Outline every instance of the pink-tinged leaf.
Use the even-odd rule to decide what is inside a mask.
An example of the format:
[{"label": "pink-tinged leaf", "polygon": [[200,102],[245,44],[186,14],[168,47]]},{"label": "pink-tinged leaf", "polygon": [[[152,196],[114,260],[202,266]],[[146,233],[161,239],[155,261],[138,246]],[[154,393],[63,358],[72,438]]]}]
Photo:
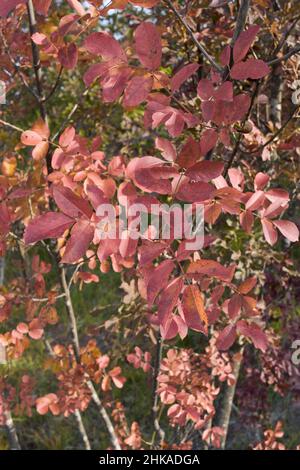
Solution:
[{"label": "pink-tinged leaf", "polygon": [[288,220],[284,220],[283,219],[279,220],[273,221],[273,225],[278,228],[282,235],[292,242],[297,242],[299,239],[299,232],[298,228],[295,223],[292,222]]},{"label": "pink-tinged leaf", "polygon": [[124,258],[130,257],[134,255],[136,252],[138,241],[138,240],[133,237],[130,231],[131,230],[126,230],[122,232],[122,235],[120,243],[119,248],[120,255]]},{"label": "pink-tinged leaf", "polygon": [[147,283],[147,301],[149,306],[152,306],[155,301],[157,296],[161,290],[165,288],[168,283],[169,276],[175,267],[173,261],[169,260],[165,260],[157,266],[153,271],[150,276]]},{"label": "pink-tinged leaf", "polygon": [[30,221],[25,231],[24,237],[24,241],[26,245],[34,243],[38,241],[43,240],[49,238],[57,238],[61,236],[65,231],[65,230],[69,229],[74,222],[74,220],[66,215],[58,212],[49,212],[47,213],[36,217],[31,221]]},{"label": "pink-tinged leaf", "polygon": [[231,282],[235,271],[235,266],[224,267],[219,263],[213,260],[205,259],[200,259],[190,264],[187,270],[187,274],[192,277],[196,279],[198,278],[198,275],[212,277],[214,277],[222,281]]},{"label": "pink-tinged leaf", "polygon": [[236,326],[234,325],[227,325],[219,334],[216,343],[217,348],[222,351],[223,350],[228,350],[233,344],[235,340],[237,335],[236,330]]},{"label": "pink-tinged leaf", "polygon": [[160,138],[162,137],[157,137],[155,141],[155,145],[157,149],[161,151],[163,158],[168,161],[175,161],[177,156],[175,146],[168,139]]},{"label": "pink-tinged leaf", "polygon": [[265,352],[267,348],[268,344],[267,336],[266,335],[263,331],[257,324],[253,323],[249,324],[245,320],[241,320],[237,322],[237,329],[240,334],[246,337],[251,339],[255,347],[255,348],[259,349],[263,352]]},{"label": "pink-tinged leaf", "polygon": [[248,94],[242,93],[234,97],[233,104],[233,111],[231,117],[231,123],[234,123],[235,121],[242,120],[245,116],[249,109],[251,102],[251,100]]},{"label": "pink-tinged leaf", "polygon": [[0,5],[0,17],[7,17],[8,14],[18,5],[27,3],[28,0],[1,0]]},{"label": "pink-tinged leaf", "polygon": [[127,58],[125,53],[118,41],[108,34],[103,32],[95,32],[90,35],[86,38],[84,42],[84,47],[92,54],[102,56],[106,60],[117,60],[127,62]]},{"label": "pink-tinged leaf", "polygon": [[146,8],[150,8],[156,5],[157,5],[160,0],[130,0],[130,4],[131,3],[138,6]]},{"label": "pink-tinged leaf", "polygon": [[251,211],[247,211],[247,210],[240,214],[240,222],[242,227],[245,231],[246,233],[250,234],[254,223],[254,216]]},{"label": "pink-tinged leaf", "polygon": [[212,185],[208,183],[202,182],[192,182],[187,178],[183,178],[177,190],[176,194],[176,198],[182,201],[193,202],[202,202],[212,197],[215,191]]},{"label": "pink-tinged leaf", "polygon": [[87,220],[79,220],[72,229],[70,239],[68,240],[62,260],[63,263],[73,263],[77,261],[84,256],[90,244],[93,239],[94,233],[94,229]]},{"label": "pink-tinged leaf", "polygon": [[238,288],[238,291],[242,294],[244,295],[249,293],[255,286],[257,282],[257,278],[254,276],[252,277],[250,277],[243,282],[242,282]]},{"label": "pink-tinged leaf", "polygon": [[135,158],[131,160],[126,170],[126,176],[132,179],[136,186],[148,193],[155,192],[162,194],[170,194],[172,187],[169,178],[177,175],[177,170],[164,166],[164,162],[156,157],[147,156],[140,158]]},{"label": "pink-tinged leaf", "polygon": [[198,95],[201,99],[206,101],[210,99],[214,94],[214,87],[212,81],[208,79],[203,79],[199,81],[197,89],[197,93]]},{"label": "pink-tinged leaf", "polygon": [[75,128],[71,126],[68,126],[61,135],[59,139],[59,145],[64,148],[68,147],[73,141],[75,137],[76,131],[75,133]]},{"label": "pink-tinged leaf", "polygon": [[35,161],[39,161],[46,157],[47,154],[49,149],[49,142],[47,141],[41,141],[41,142],[37,144],[34,148],[32,152],[32,156]]},{"label": "pink-tinged leaf", "polygon": [[267,242],[272,246],[277,242],[278,235],[277,231],[274,227],[273,223],[269,220],[265,218],[262,218],[261,220],[264,236]]},{"label": "pink-tinged leaf", "polygon": [[47,15],[52,2],[52,0],[33,0],[34,6],[37,13],[42,15],[45,16]]},{"label": "pink-tinged leaf", "polygon": [[143,76],[135,76],[131,79],[126,87],[124,96],[123,105],[126,107],[132,107],[137,106],[141,103],[146,100],[152,88],[153,84],[153,77],[145,75]]},{"label": "pink-tinged leaf", "polygon": [[179,299],[179,296],[183,287],[184,283],[182,278],[180,276],[174,280],[164,289],[160,295],[158,305],[158,318],[160,324],[164,325],[168,318],[171,314]]},{"label": "pink-tinged leaf", "polygon": [[75,43],[71,43],[67,45],[60,48],[58,52],[58,59],[60,63],[65,69],[70,70],[74,69],[76,67],[78,60],[78,52],[77,47]]},{"label": "pink-tinged leaf", "polygon": [[182,304],[182,309],[185,321],[188,327],[197,331],[205,332],[208,325],[208,320],[206,312],[204,306],[203,296],[200,292],[199,287],[195,285],[190,285],[185,288],[183,293]]},{"label": "pink-tinged leaf", "polygon": [[57,205],[62,212],[73,218],[83,215],[89,218],[93,215],[93,210],[87,200],[80,197],[75,194],[70,188],[66,187],[58,186],[53,186],[53,196]]},{"label": "pink-tinged leaf", "polygon": [[199,68],[199,64],[188,64],[180,69],[172,78],[171,83],[171,88],[173,93],[179,89],[183,83],[193,75]]},{"label": "pink-tinged leaf", "polygon": [[242,172],[239,168],[231,168],[228,170],[228,174],[231,185],[236,189],[241,190],[243,190],[244,184],[244,176]]},{"label": "pink-tinged leaf", "polygon": [[43,139],[40,134],[39,134],[36,132],[31,130],[27,130],[21,134],[21,141],[24,145],[29,146],[34,146],[41,142]]},{"label": "pink-tinged leaf", "polygon": [[139,249],[139,256],[140,266],[143,266],[150,263],[167,249],[168,245],[164,242],[159,242],[149,241],[145,240]]},{"label": "pink-tinged leaf", "polygon": [[254,181],[254,186],[256,191],[259,190],[263,190],[267,184],[269,182],[270,178],[267,174],[260,172],[256,174]]},{"label": "pink-tinged leaf", "polygon": [[269,74],[270,70],[269,66],[263,61],[258,59],[249,59],[244,62],[235,63],[230,72],[231,79],[241,80],[245,80],[249,78],[254,79],[258,79],[262,78],[268,74]]},{"label": "pink-tinged leaf", "polygon": [[162,51],[161,36],[159,31],[157,27],[153,24],[149,22],[142,22],[137,28],[134,35],[135,39],[135,44],[136,52],[141,63],[145,67],[151,70],[154,70],[160,67],[161,63]]},{"label": "pink-tinged leaf", "polygon": [[92,64],[85,73],[83,77],[84,82],[87,87],[89,87],[97,78],[101,77],[106,74],[108,70],[108,66],[106,62],[101,63],[93,64]]},{"label": "pink-tinged leaf", "polygon": [[232,82],[228,81],[226,81],[220,85],[218,89],[214,92],[214,98],[217,100],[219,100],[231,102],[233,101],[233,86]]},{"label": "pink-tinged leaf", "polygon": [[200,157],[201,156],[199,143],[196,141],[191,137],[189,137],[179,154],[177,162],[182,168],[188,168],[195,164],[196,162]]},{"label": "pink-tinged leaf", "polygon": [[248,52],[250,47],[259,31],[260,27],[257,25],[251,25],[247,30],[242,32],[239,36],[233,48],[233,59],[235,63],[240,61],[245,57]]},{"label": "pink-tinged leaf", "polygon": [[197,182],[199,181],[208,182],[222,174],[225,165],[221,162],[211,161],[202,161],[197,163],[187,170],[186,175],[190,179]]},{"label": "pink-tinged leaf", "polygon": [[38,340],[43,336],[44,332],[44,331],[40,322],[39,319],[33,319],[29,325],[29,331],[28,333],[31,338],[35,340]]},{"label": "pink-tinged leaf", "polygon": [[231,53],[231,49],[230,45],[227,45],[223,50],[220,56],[220,60],[221,64],[225,67],[225,66],[229,66],[230,62]]},{"label": "pink-tinged leaf", "polygon": [[202,156],[205,156],[208,152],[214,148],[216,144],[218,139],[218,135],[216,131],[213,129],[207,129],[202,133],[200,141],[200,151]]},{"label": "pink-tinged leaf", "polygon": [[16,328],[18,332],[24,335],[28,333],[29,328],[27,324],[25,323],[19,323]]},{"label": "pink-tinged leaf", "polygon": [[234,319],[240,315],[242,304],[242,296],[238,294],[234,294],[231,298],[228,303],[228,314],[231,319]]},{"label": "pink-tinged leaf", "polygon": [[10,229],[11,219],[9,211],[7,206],[5,202],[1,202],[0,205],[0,234],[4,236],[6,236],[8,233]]},{"label": "pink-tinged leaf", "polygon": [[254,211],[262,207],[265,200],[265,195],[263,191],[259,190],[258,190],[249,198],[245,206],[246,210]]},{"label": "pink-tinged leaf", "polygon": [[84,16],[86,13],[86,12],[83,6],[80,1],[76,0],[67,0],[67,1],[71,8],[73,8],[80,16]]},{"label": "pink-tinged leaf", "polygon": [[165,322],[161,325],[160,326],[160,333],[163,340],[170,340],[176,337],[178,333],[178,325],[174,318],[174,317],[169,316]]},{"label": "pink-tinged leaf", "polygon": [[108,74],[103,78],[101,79],[101,83],[103,90],[103,101],[108,103],[113,102],[119,98],[123,92],[132,74],[132,69],[126,66],[121,66],[112,68]]}]

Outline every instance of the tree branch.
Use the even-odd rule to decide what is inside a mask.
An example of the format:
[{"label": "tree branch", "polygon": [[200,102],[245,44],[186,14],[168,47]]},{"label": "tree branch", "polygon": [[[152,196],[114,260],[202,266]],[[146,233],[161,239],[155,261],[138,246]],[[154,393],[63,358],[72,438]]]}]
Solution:
[{"label": "tree branch", "polygon": [[210,63],[219,73],[223,73],[223,69],[206,50],[204,46],[199,42],[192,30],[184,18],[173,5],[173,2],[170,0],[165,0],[165,2],[168,6],[173,12],[177,18],[181,23],[184,27],[199,50],[206,58]]},{"label": "tree branch", "polygon": [[297,44],[297,45],[281,57],[273,59],[267,62],[267,64],[272,66],[284,61],[285,61],[294,55],[300,52],[300,44]]},{"label": "tree branch", "polygon": [[238,13],[236,25],[233,36],[231,42],[231,47],[233,47],[241,32],[244,30],[250,5],[250,0],[241,0],[241,1]]}]

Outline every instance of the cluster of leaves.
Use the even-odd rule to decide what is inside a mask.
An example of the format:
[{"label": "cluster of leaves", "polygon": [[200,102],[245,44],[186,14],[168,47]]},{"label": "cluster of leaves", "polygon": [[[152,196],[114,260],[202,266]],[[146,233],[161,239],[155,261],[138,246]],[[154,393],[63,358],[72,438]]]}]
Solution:
[{"label": "cluster of leaves", "polygon": [[[275,143],[265,137],[252,115],[254,103],[264,102],[265,96],[255,94],[273,73],[272,64],[258,57],[266,54],[253,52],[254,42],[260,38],[261,26],[256,23],[245,27],[230,45],[226,34],[217,49],[218,62],[205,52],[208,66],[199,63],[195,54],[173,69],[172,44],[175,32],[153,20],[139,21],[136,8],[134,30],[124,39],[99,29],[98,22],[116,8],[118,16],[130,5],[151,8],[165,2],[114,0],[107,6],[96,0],[90,1],[88,9],[76,0],[67,0],[67,13],[47,27],[47,19],[51,17],[52,1],[31,0],[30,5],[39,16],[37,30],[31,28],[23,47],[27,2],[7,0],[0,8],[4,42],[3,54],[8,72],[3,79],[12,87],[12,69],[37,99],[41,116],[21,128],[0,120],[21,134],[12,154],[3,155],[0,196],[0,251],[2,256],[18,249],[25,275],[0,292],[0,321],[5,327],[0,335],[0,343],[9,360],[22,358],[34,343],[46,342],[49,332],[61,337],[59,307],[60,300],[66,303],[72,337],[54,344],[45,363],[46,370],[54,376],[57,386],[42,394],[34,391],[34,382],[27,374],[22,376],[15,412],[31,415],[34,405],[39,414],[68,415],[86,411],[92,400],[102,409],[101,415],[114,422],[112,445],[138,449],[143,447],[143,430],[135,419],[128,425],[124,405],[112,399],[125,384],[125,374],[115,351],[102,352],[98,337],[80,344],[70,290],[73,285],[99,284],[100,275],[113,271],[134,277],[137,287],[133,302],[139,297],[152,348],[146,351],[138,345],[132,345],[122,362],[153,376],[155,413],[158,401],[170,427],[201,429],[202,441],[219,448],[227,431],[211,422],[215,416],[215,400],[221,393],[220,382],[230,387],[236,383],[232,364],[242,354],[235,351],[250,343],[263,357],[261,379],[283,393],[284,364],[278,363],[279,353],[273,346],[272,331],[267,326],[262,306],[257,297],[262,282],[260,277],[243,268],[232,244],[225,242],[227,226],[233,226],[243,241],[254,240],[272,254],[276,244],[289,246],[299,240],[299,230],[289,213],[293,197],[277,181],[276,172],[263,164],[272,159]],[[86,130],[81,122],[70,123],[74,111],[56,132],[45,111],[49,100],[59,87],[61,74],[77,74],[85,86],[82,98],[95,91],[94,100],[112,109],[121,108],[126,121],[137,115],[142,138],[149,137],[151,144],[143,154],[111,153],[107,142],[93,129]],[[198,203],[204,206],[205,237],[202,249],[190,249],[188,239],[177,240],[175,219],[171,219],[169,239],[150,225],[139,237],[134,236],[141,227],[129,208],[140,203],[150,211],[155,206],[162,213],[174,205],[190,204],[192,214]],[[38,63],[33,62],[38,94],[29,87],[22,67],[31,79],[31,52],[43,65],[58,68],[58,78],[48,97],[44,97]],[[0,379],[0,423],[5,423],[5,412],[16,399],[15,387]],[[271,435],[267,430],[266,442],[256,448],[280,448],[278,430]],[[168,349],[159,364],[154,363],[153,344],[160,345],[162,340]],[[296,152],[299,142],[288,137],[281,142],[282,152]],[[205,346],[202,351],[181,345],[195,335]],[[98,208],[110,204],[118,217],[112,222]],[[110,419],[96,393],[102,393],[106,403],[112,410]],[[191,50],[200,44],[201,37],[192,33]],[[155,446],[159,425],[155,416],[154,437],[150,446]],[[176,448],[176,443],[169,443],[161,437],[160,446]],[[187,31],[192,32],[180,12],[174,8]],[[129,226],[124,226],[121,214],[124,207]],[[50,279],[53,274],[60,276],[59,284]],[[234,160],[240,150],[242,157],[236,165]],[[116,228],[119,235],[112,238],[109,233]],[[189,438],[180,444],[190,448]],[[71,276],[66,282],[66,267]]]}]

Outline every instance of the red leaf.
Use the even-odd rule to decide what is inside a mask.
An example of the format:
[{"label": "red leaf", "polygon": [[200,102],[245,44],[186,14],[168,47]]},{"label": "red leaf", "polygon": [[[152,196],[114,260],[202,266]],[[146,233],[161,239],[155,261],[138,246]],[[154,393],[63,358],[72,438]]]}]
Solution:
[{"label": "red leaf", "polygon": [[160,150],[164,159],[168,161],[175,161],[176,159],[176,150],[174,146],[169,140],[160,137],[156,137],[155,144],[156,148]]},{"label": "red leaf", "polygon": [[205,259],[200,259],[190,264],[187,270],[187,274],[197,279],[197,275],[205,275],[211,277],[215,277],[226,282],[231,282],[232,278],[234,274],[235,266],[225,267],[219,263],[213,260]]},{"label": "red leaf", "polygon": [[214,90],[213,83],[208,79],[203,79],[199,81],[197,89],[197,93],[198,95],[201,99],[206,101],[210,99],[214,94]]},{"label": "red leaf", "polygon": [[288,220],[284,220],[283,219],[279,220],[273,221],[273,225],[277,227],[284,237],[286,237],[289,241],[294,242],[298,241],[299,239],[299,231],[296,225],[292,222]]},{"label": "red leaf", "polygon": [[36,132],[31,130],[27,130],[21,134],[21,141],[24,145],[29,146],[34,146],[41,142],[43,140],[41,136],[41,135]]},{"label": "red leaf", "polygon": [[184,316],[185,321],[188,327],[197,331],[205,332],[208,325],[208,320],[207,315],[205,311],[203,298],[198,286],[194,285],[190,285],[185,288],[183,295],[182,302],[182,309]]},{"label": "red leaf", "polygon": [[127,62],[127,58],[125,53],[119,43],[112,37],[108,34],[103,32],[97,32],[93,33],[86,38],[84,42],[84,46],[89,52],[93,54],[102,56],[106,60],[116,60],[116,59]]},{"label": "red leaf", "polygon": [[84,256],[90,244],[93,239],[94,233],[94,229],[87,220],[79,220],[73,227],[71,232],[71,236],[67,243],[64,254],[62,258],[62,263],[73,263],[79,260],[83,256]]},{"label": "red leaf", "polygon": [[245,231],[246,233],[250,234],[253,226],[254,221],[254,217],[251,211],[245,211],[240,214],[240,222],[242,227]]},{"label": "red leaf", "polygon": [[165,260],[157,266],[152,272],[148,280],[147,285],[147,297],[148,305],[150,306],[154,303],[157,296],[160,291],[167,285],[169,277],[175,266],[172,260]]},{"label": "red leaf", "polygon": [[207,129],[202,133],[200,141],[200,151],[202,156],[205,156],[208,152],[214,148],[216,144],[218,139],[218,135],[216,131],[213,129]]},{"label": "red leaf", "polygon": [[269,220],[265,218],[262,218],[261,220],[264,236],[266,240],[269,244],[273,246],[277,241],[278,235],[276,230],[273,225],[273,223]]},{"label": "red leaf", "polygon": [[74,220],[66,215],[58,212],[50,212],[36,217],[31,221],[30,221],[25,231],[24,237],[24,241],[26,245],[42,240],[49,238],[57,238],[61,236],[74,222]]},{"label": "red leaf", "polygon": [[27,3],[28,0],[1,0],[0,9],[0,17],[6,17],[10,12],[12,10],[19,4],[22,4]]},{"label": "red leaf", "polygon": [[164,166],[164,162],[156,157],[147,156],[140,158],[135,158],[131,160],[126,170],[126,176],[132,179],[137,187],[149,193],[154,192],[161,194],[170,194],[172,187],[169,178],[177,175],[177,171],[169,167]]},{"label": "red leaf", "polygon": [[70,126],[68,127],[67,127],[61,135],[59,139],[59,145],[64,148],[68,147],[73,141],[75,137],[75,131],[74,127]]},{"label": "red leaf", "polygon": [[257,282],[256,276],[255,278],[254,276],[247,279],[239,285],[238,291],[242,294],[248,294],[255,286]]},{"label": "red leaf", "polygon": [[231,78],[238,80],[245,80],[249,78],[253,79],[257,79],[262,78],[267,75],[270,71],[269,67],[264,61],[257,59],[249,59],[244,62],[235,63],[230,72]]},{"label": "red leaf", "polygon": [[58,186],[53,186],[53,196],[57,205],[60,209],[60,210],[72,218],[79,217],[80,215],[84,215],[89,218],[93,215],[93,211],[88,201],[76,195],[70,188],[66,187]]},{"label": "red leaf", "polygon": [[172,78],[171,81],[171,88],[173,93],[179,89],[183,83],[195,73],[199,68],[199,64],[188,64],[180,69]]},{"label": "red leaf", "polygon": [[33,0],[34,6],[37,13],[42,15],[45,16],[47,15],[52,2],[52,0]]},{"label": "red leaf", "polygon": [[211,184],[203,182],[192,182],[187,178],[181,180],[182,181],[176,193],[176,198],[183,201],[192,202],[201,202],[211,198],[214,192],[214,188]]},{"label": "red leaf", "polygon": [[7,235],[10,229],[11,219],[9,211],[5,202],[1,202],[0,205],[0,234],[5,236],[6,235]]},{"label": "red leaf", "polygon": [[149,76],[145,75],[143,76],[134,76],[129,82],[125,90],[123,105],[126,107],[133,107],[138,105],[146,100],[152,88],[153,84],[153,78]]},{"label": "red leaf", "polygon": [[242,304],[242,296],[238,294],[234,294],[231,298],[228,303],[228,314],[231,319],[235,319],[236,317],[240,315]]},{"label": "red leaf", "polygon": [[215,178],[222,174],[224,166],[223,162],[209,161],[202,161],[197,163],[188,169],[185,175],[192,180],[197,182],[200,181],[207,182]]},{"label": "red leaf", "polygon": [[158,317],[160,324],[164,325],[168,319],[177,303],[182,289],[184,284],[183,279],[179,277],[173,280],[162,292],[159,299],[158,306]]},{"label": "red leaf", "polygon": [[234,62],[238,62],[242,60],[246,55],[259,30],[261,28],[257,25],[251,25],[253,26],[249,26],[248,30],[242,32],[239,36],[233,48],[233,56]]},{"label": "red leaf", "polygon": [[200,150],[200,144],[191,137],[190,136],[184,145],[180,153],[177,161],[181,168],[188,168],[195,164],[198,159],[199,159],[201,155]]},{"label": "red leaf", "polygon": [[137,28],[134,35],[135,39],[135,46],[138,57],[143,66],[151,70],[154,70],[160,67],[161,63],[162,51],[161,37],[158,28],[153,24],[149,22],[142,22]]},{"label": "red leaf", "polygon": [[262,207],[265,199],[265,195],[263,191],[259,190],[258,190],[249,198],[245,206],[246,210],[254,211]]},{"label": "red leaf", "polygon": [[216,343],[217,348],[220,350],[227,350],[231,347],[235,340],[237,335],[236,332],[236,326],[234,325],[229,325],[223,329],[219,334]]},{"label": "red leaf", "polygon": [[249,324],[245,320],[241,320],[237,322],[237,329],[239,333],[246,337],[251,339],[255,347],[259,349],[263,352],[265,352],[267,348],[268,344],[267,336],[266,335],[258,325],[254,323]]},{"label": "red leaf", "polygon": [[58,59],[61,65],[66,69],[71,70],[75,68],[77,64],[78,58],[78,52],[77,47],[75,43],[71,43],[67,45],[60,48],[58,52]]}]

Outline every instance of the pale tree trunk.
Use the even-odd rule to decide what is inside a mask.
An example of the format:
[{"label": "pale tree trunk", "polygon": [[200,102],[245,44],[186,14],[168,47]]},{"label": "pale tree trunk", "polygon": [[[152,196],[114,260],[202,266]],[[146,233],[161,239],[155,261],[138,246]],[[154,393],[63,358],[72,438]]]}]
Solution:
[{"label": "pale tree trunk", "polygon": [[213,426],[220,426],[224,431],[224,435],[221,439],[221,449],[225,449],[228,433],[230,423],[230,419],[234,400],[236,388],[243,358],[243,347],[240,352],[235,355],[233,362],[232,368],[232,372],[235,378],[235,382],[232,386],[226,385],[225,386],[221,400],[219,409],[216,420]]},{"label": "pale tree trunk", "polygon": [[[5,424],[9,445],[10,450],[21,450],[21,446],[20,446],[18,437],[15,425],[13,419],[12,415],[9,409],[4,411]],[[5,266],[5,258],[1,256],[0,261],[0,286],[2,286],[4,282]],[[6,363],[6,352],[4,347],[0,342],[0,365]]]}]

